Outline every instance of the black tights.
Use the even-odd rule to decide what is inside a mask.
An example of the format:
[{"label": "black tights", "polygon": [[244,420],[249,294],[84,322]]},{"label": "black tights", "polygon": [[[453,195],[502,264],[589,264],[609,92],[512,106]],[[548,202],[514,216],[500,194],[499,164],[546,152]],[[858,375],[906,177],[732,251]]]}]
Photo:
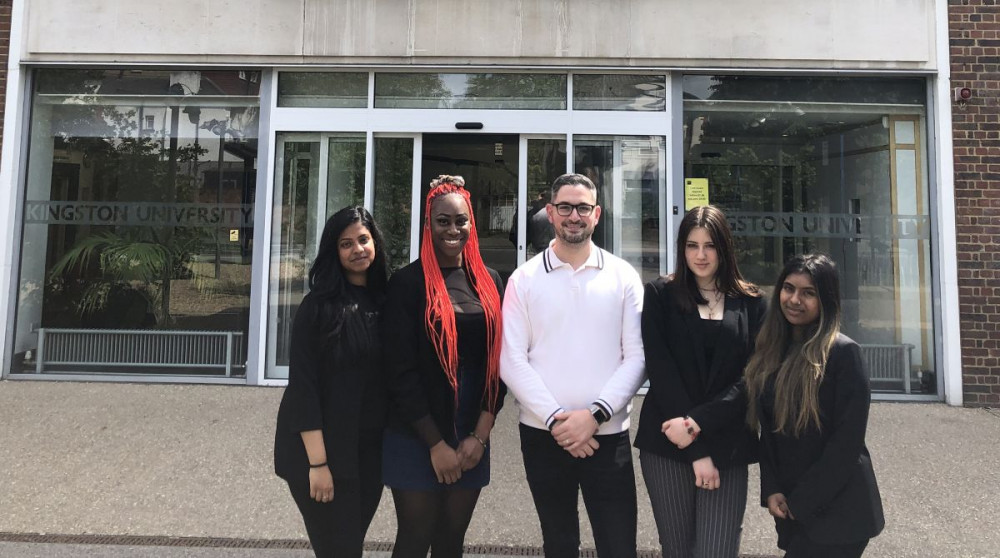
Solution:
[{"label": "black tights", "polygon": [[430,547],[432,558],[462,557],[465,534],[468,527],[480,493],[480,489],[429,491],[409,491],[392,489],[392,493],[396,512],[398,527],[392,558],[425,558]]}]

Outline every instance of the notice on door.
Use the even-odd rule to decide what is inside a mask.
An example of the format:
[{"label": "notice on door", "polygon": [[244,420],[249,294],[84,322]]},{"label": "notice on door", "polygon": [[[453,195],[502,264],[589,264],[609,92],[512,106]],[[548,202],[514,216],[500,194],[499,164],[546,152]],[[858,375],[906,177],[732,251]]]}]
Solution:
[{"label": "notice on door", "polygon": [[689,178],[685,180],[685,212],[699,206],[710,205],[708,179],[704,178]]}]

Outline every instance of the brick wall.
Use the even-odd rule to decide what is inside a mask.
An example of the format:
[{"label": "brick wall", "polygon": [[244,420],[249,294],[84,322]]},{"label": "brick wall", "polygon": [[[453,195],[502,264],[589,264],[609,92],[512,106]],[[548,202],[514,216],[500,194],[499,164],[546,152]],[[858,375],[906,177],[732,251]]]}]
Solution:
[{"label": "brick wall", "polygon": [[[9,48],[11,24],[11,12],[12,0],[0,0],[0,63],[3,63],[0,67],[0,132],[3,130],[5,106],[7,67]],[[0,133],[0,150],[2,148],[2,133]]]},{"label": "brick wall", "polygon": [[968,102],[952,101],[958,263],[963,365],[964,402],[972,406],[997,406],[1000,402],[1000,0],[949,0],[951,67],[952,87],[969,87],[974,93]]}]

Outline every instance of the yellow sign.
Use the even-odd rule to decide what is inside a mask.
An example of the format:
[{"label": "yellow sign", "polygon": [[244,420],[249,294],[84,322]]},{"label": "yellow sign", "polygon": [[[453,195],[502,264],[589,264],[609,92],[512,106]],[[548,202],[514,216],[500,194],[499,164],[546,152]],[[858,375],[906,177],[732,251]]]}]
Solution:
[{"label": "yellow sign", "polygon": [[239,240],[239,229],[230,229],[229,233],[229,237],[231,242],[238,242]]},{"label": "yellow sign", "polygon": [[685,180],[685,212],[699,206],[710,205],[708,179],[704,178],[689,178]]}]

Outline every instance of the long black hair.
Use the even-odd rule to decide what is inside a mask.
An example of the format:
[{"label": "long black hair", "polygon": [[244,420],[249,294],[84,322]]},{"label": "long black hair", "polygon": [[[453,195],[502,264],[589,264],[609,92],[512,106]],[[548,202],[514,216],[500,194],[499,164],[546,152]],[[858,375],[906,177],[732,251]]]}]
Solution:
[{"label": "long black hair", "polygon": [[[841,307],[839,276],[834,260],[826,254],[816,253],[794,256],[787,262],[777,280],[772,295],[770,308],[756,340],[756,349],[746,366],[744,379],[748,390],[748,425],[758,428],[760,414],[758,399],[763,392],[770,377],[774,376],[774,412],[777,431],[798,436],[811,426],[818,428],[820,424],[818,395],[829,353],[840,331]],[[793,327],[785,317],[780,304],[781,291],[788,275],[803,274],[809,276],[819,298],[819,316],[815,323],[808,325],[806,333],[800,344],[793,347]]]},{"label": "long black hair", "polygon": [[380,305],[384,297],[389,275],[389,264],[383,236],[370,212],[361,206],[348,206],[334,213],[327,221],[321,236],[317,255],[308,275],[310,295],[317,298],[319,311],[316,321],[317,331],[321,338],[336,341],[335,347],[351,355],[359,355],[372,347],[377,340],[374,317],[367,315],[361,310],[359,296],[354,289],[350,289],[341,264],[338,249],[338,242],[345,229],[357,222],[368,229],[375,247],[375,257],[366,274],[366,291],[376,304]]},{"label": "long black hair", "polygon": [[751,283],[744,280],[736,262],[735,250],[732,230],[724,213],[714,205],[697,206],[688,211],[682,219],[676,239],[676,260],[675,269],[671,282],[674,294],[681,309],[685,311],[694,311],[698,304],[708,304],[699,290],[693,273],[688,266],[686,258],[686,246],[689,235],[696,228],[705,228],[715,246],[718,260],[718,266],[715,277],[716,288],[728,297],[743,296],[759,296],[759,289]]}]

